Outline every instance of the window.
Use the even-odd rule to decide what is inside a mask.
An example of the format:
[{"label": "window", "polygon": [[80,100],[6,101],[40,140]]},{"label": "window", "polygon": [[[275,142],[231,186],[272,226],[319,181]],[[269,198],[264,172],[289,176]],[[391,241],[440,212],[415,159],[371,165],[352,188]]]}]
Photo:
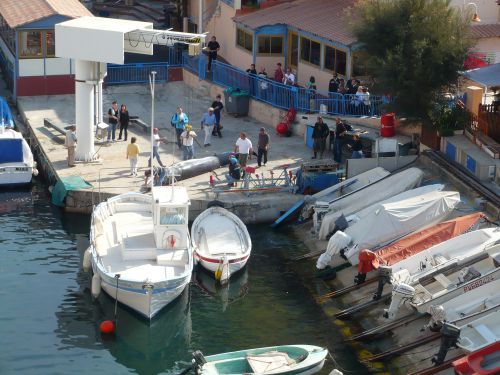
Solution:
[{"label": "window", "polygon": [[320,65],[321,46],[320,43],[311,40],[306,38],[301,37],[301,60],[305,61],[318,66]]},{"label": "window", "polygon": [[42,31],[24,31],[19,33],[19,40],[20,38],[19,48],[20,58],[33,58],[42,57]]},{"label": "window", "polygon": [[333,48],[334,47],[325,46],[324,68],[332,71],[344,76],[346,75],[347,57],[346,52]]},{"label": "window", "polygon": [[241,29],[237,29],[237,45],[251,52],[253,51],[253,35]]},{"label": "window", "polygon": [[183,224],[185,223],[184,208],[162,207],[160,209],[160,224],[163,225],[176,225]]},{"label": "window", "polygon": [[257,44],[258,46],[258,54],[277,54],[281,55],[283,52],[283,38],[280,36],[258,36]]},{"label": "window", "polygon": [[53,31],[47,31],[46,33],[45,31],[46,39],[45,37],[46,43],[46,57],[55,57],[55,32]]},{"label": "window", "polygon": [[46,31],[23,31],[19,32],[19,52],[20,58],[32,58],[51,57],[55,57],[55,32],[51,29]]}]

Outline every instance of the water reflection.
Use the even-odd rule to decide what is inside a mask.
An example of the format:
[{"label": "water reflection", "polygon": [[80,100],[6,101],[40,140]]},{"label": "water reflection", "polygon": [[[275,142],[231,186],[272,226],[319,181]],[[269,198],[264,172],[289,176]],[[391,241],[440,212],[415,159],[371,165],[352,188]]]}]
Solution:
[{"label": "water reflection", "polygon": [[194,272],[192,282],[196,286],[200,288],[207,295],[220,301],[222,305],[222,310],[224,313],[229,305],[245,297],[249,291],[248,275],[248,271],[247,267],[232,276],[227,284],[222,285],[214,278],[213,273],[210,273],[201,267],[197,267],[199,268]]}]

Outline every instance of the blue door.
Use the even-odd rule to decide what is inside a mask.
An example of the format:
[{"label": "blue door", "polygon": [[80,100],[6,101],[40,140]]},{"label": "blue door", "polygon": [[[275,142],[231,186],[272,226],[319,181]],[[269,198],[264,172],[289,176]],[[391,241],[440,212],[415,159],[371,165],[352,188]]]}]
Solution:
[{"label": "blue door", "polygon": [[468,155],[467,154],[466,162],[466,166],[468,170],[475,174],[476,172],[476,162],[473,158]]}]

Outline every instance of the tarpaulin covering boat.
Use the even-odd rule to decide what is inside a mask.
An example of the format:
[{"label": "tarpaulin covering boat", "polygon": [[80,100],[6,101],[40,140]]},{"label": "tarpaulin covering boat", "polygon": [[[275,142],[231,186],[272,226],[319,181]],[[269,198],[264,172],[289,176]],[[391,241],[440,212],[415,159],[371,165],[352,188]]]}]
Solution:
[{"label": "tarpaulin covering boat", "polygon": [[367,273],[377,268],[379,264],[390,266],[400,261],[440,243],[448,240],[464,233],[472,229],[485,214],[478,212],[443,222],[409,235],[400,240],[373,252],[369,250],[363,250],[359,255],[358,271],[361,273]]}]

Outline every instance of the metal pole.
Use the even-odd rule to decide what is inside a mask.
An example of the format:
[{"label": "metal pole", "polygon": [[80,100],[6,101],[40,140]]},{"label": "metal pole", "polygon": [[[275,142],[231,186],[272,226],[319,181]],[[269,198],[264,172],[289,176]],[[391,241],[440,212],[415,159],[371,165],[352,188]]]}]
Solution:
[{"label": "metal pole", "polygon": [[199,14],[198,21],[198,33],[201,34],[203,33],[203,0],[198,0],[199,9],[198,10]]},{"label": "metal pole", "polygon": [[150,162],[151,172],[151,190],[153,189],[154,183],[154,177],[153,156],[153,152],[154,130],[154,113],[155,91],[155,81],[156,71],[152,71],[149,78],[150,84],[150,88],[152,101],[151,108],[151,147],[150,158],[151,164]]}]

